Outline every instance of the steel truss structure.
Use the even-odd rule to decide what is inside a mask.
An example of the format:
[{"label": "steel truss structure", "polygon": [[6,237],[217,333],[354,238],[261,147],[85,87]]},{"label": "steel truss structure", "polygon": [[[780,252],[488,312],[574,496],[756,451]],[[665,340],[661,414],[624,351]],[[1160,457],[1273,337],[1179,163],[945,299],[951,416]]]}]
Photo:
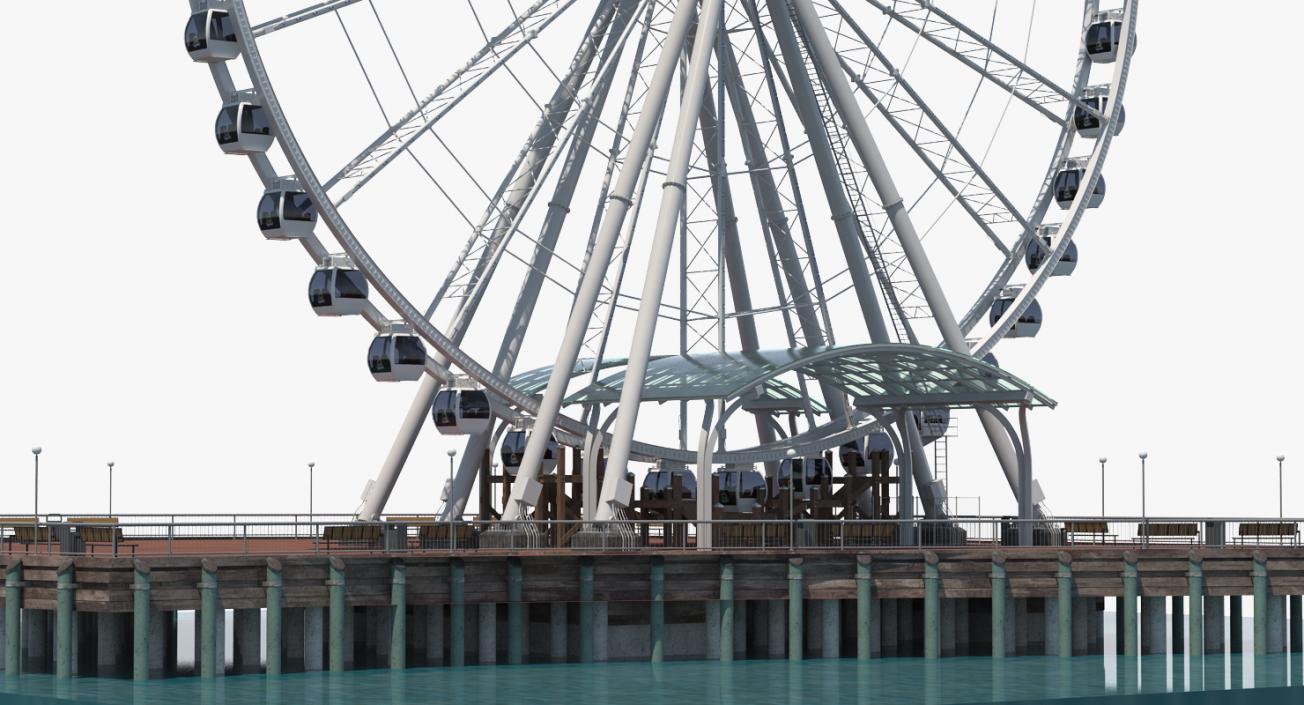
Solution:
[{"label": "steel truss structure", "polygon": [[[763,464],[771,476],[782,459],[815,456],[874,431],[887,431],[927,507],[943,507],[945,490],[929,472],[920,425],[907,421],[927,406],[975,408],[1026,520],[1037,515],[1023,403],[847,394],[848,381],[795,366],[740,396],[725,398],[679,384],[673,397],[657,396],[656,370],[691,368],[695,356],[759,355],[767,349],[863,354],[867,345],[927,359],[929,344],[982,361],[1004,338],[1026,336],[1041,324],[1037,297],[1051,278],[1071,272],[1079,221],[1103,197],[1103,164],[1121,124],[1139,0],[1086,0],[1068,23],[1039,23],[1035,1],[1020,26],[992,3],[954,3],[950,10],[923,0],[538,0],[505,4],[500,30],[487,26],[491,2],[467,5],[484,43],[433,88],[416,86],[389,29],[407,6],[387,7],[379,0],[327,0],[254,23],[244,0],[190,0],[189,53],[209,67],[230,124],[217,128],[224,151],[247,155],[282,218],[303,198],[302,229],[287,221],[263,232],[274,239],[297,239],[321,272],[356,271],[368,287],[349,309],[376,329],[387,380],[406,366],[422,370],[415,396],[357,516],[370,522],[380,515],[436,398],[453,390],[483,392],[496,420],[467,439],[441,515],[460,516],[485,455],[508,426],[531,429],[502,517],[522,520],[541,499],[540,468],[553,443],[584,449],[585,511],[596,522],[617,519],[628,502],[630,462],[692,465],[705,477],[714,464]],[[342,165],[312,161],[297,137],[272,81],[295,80],[295,68],[268,67],[262,50],[281,36],[335,22],[385,120],[375,137],[351,146]],[[398,184],[406,173],[430,183],[438,200],[467,223],[464,245],[445,248],[447,269],[428,304],[387,274],[345,217],[348,208]],[[441,133],[486,92],[523,92],[531,109],[520,113],[521,147],[508,165],[478,163],[472,148]],[[409,107],[396,116],[375,79],[380,62],[398,70]],[[741,408],[753,416],[756,443],[730,443],[729,416]],[[675,402],[678,434],[655,431],[675,424],[641,420],[653,400]],[[941,274],[978,267],[978,291],[943,286]],[[1063,66],[1033,65],[1032,40],[1062,49]],[[394,358],[397,338],[425,349],[424,360]],[[552,81],[540,95],[517,74],[532,67]],[[379,57],[357,39],[364,28],[383,37]],[[1019,124],[1018,144],[997,141],[1006,122]],[[545,329],[561,337],[543,350],[531,343]],[[1029,152],[1050,157],[1045,167],[1022,165]],[[456,165],[449,173],[426,166],[433,156]],[[516,368],[523,359],[548,365],[525,375]],[[569,309],[539,305],[548,295],[569,302]],[[339,250],[317,237],[315,223],[327,229]],[[699,516],[710,517],[710,500],[699,497]],[[1017,430],[1001,409],[1018,410]],[[975,241],[992,264],[979,266]],[[953,250],[972,263],[946,262]],[[932,232],[944,245],[923,247]],[[500,342],[483,351],[471,340]],[[493,137],[515,137],[495,125]]]}]

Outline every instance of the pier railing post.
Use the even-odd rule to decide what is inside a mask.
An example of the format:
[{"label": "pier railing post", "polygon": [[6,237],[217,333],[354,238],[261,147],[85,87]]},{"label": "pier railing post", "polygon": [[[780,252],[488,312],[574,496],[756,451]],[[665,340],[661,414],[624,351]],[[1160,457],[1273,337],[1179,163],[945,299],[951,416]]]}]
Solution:
[{"label": "pier railing post", "polygon": [[282,672],[283,587],[282,576],[282,564],[275,557],[266,560],[266,580],[264,584],[266,595],[266,674],[270,676],[279,676]]},{"label": "pier railing post", "polygon": [[924,645],[925,659],[937,659],[941,656],[940,611],[940,578],[938,565],[939,561],[937,554],[928,550],[924,555]]},{"label": "pier railing post", "polygon": [[992,600],[991,608],[992,618],[992,657],[1002,659],[1006,657],[1009,648],[1006,640],[1008,613],[1008,581],[1005,563],[1006,559],[1005,555],[999,551],[992,554],[991,588]]},{"label": "pier railing post", "polygon": [[225,664],[217,664],[217,626],[218,620],[217,611],[220,607],[218,598],[217,565],[209,559],[202,559],[201,564],[201,578],[198,588],[200,592],[200,646],[199,661],[201,678],[211,678],[215,676],[219,667],[224,668]]},{"label": "pier railing post", "polygon": [[1058,596],[1057,605],[1058,633],[1057,654],[1061,657],[1071,657],[1073,653],[1073,592],[1072,559],[1071,555],[1065,552],[1059,552],[1057,574]]},{"label": "pier railing post", "polygon": [[580,559],[579,574],[579,619],[580,663],[592,663],[594,659],[594,637],[593,633],[594,621],[593,613],[594,609],[594,587],[593,582],[594,571],[592,558],[584,557]]},{"label": "pier railing post", "polygon": [[133,562],[133,584],[131,588],[133,592],[133,680],[148,680],[150,655],[149,645],[151,600],[150,587],[150,567],[138,560]]},{"label": "pier railing post", "polygon": [[508,558],[507,599],[507,646],[509,664],[516,665],[523,663],[524,614],[522,564],[520,558]]},{"label": "pier railing post", "polygon": [[74,593],[75,589],[73,560],[69,558],[61,561],[56,570],[56,596],[55,645],[56,677],[63,679],[72,677],[72,661],[74,633]]},{"label": "pier railing post", "polygon": [[720,564],[719,608],[720,614],[719,657],[721,661],[732,661],[734,657],[734,612],[735,606],[733,594],[734,567],[731,557],[722,557]]},{"label": "pier railing post", "polygon": [[789,558],[788,565],[789,602],[788,609],[788,657],[790,661],[801,661],[804,656],[803,640],[804,636],[803,607],[803,559],[799,557]]},{"label": "pier railing post", "polygon": [[1188,643],[1193,662],[1203,654],[1205,642],[1203,632],[1204,621],[1203,608],[1204,580],[1202,562],[1202,557],[1197,551],[1193,550],[1189,553],[1188,574],[1188,599],[1189,603],[1188,628],[1189,639]]},{"label": "pier railing post", "polygon": [[390,627],[389,668],[396,670],[406,669],[407,632],[406,627],[407,604],[406,595],[406,565],[400,560],[393,560],[390,565],[391,590],[390,607]]},{"label": "pier railing post", "polygon": [[332,673],[345,671],[346,619],[345,583],[346,579],[344,561],[337,557],[332,557],[328,559],[329,565],[329,578],[327,582],[329,593],[329,623],[328,650],[329,668]]},{"label": "pier railing post", "polygon": [[1137,608],[1139,593],[1137,561],[1137,556],[1130,551],[1124,553],[1123,594],[1119,606],[1122,614],[1123,636],[1123,652],[1125,657],[1134,658],[1138,655],[1138,631]]},{"label": "pier railing post", "polygon": [[1252,576],[1254,602],[1253,609],[1253,634],[1254,656],[1267,655],[1267,631],[1268,603],[1271,598],[1269,591],[1268,575],[1266,554],[1261,551],[1255,551],[1253,555]]},{"label": "pier railing post", "polygon": [[858,555],[856,561],[857,639],[857,660],[869,660],[872,656],[872,641],[871,637],[872,621],[872,577],[871,558],[867,555]]},{"label": "pier railing post", "polygon": [[660,556],[653,556],[651,560],[650,579],[649,629],[650,637],[650,661],[655,662],[661,662],[664,658],[664,558]]},{"label": "pier railing post", "polygon": [[23,565],[21,559],[12,559],[5,571],[5,623],[4,627],[5,651],[4,663],[6,677],[15,678],[20,674],[21,658],[21,609],[23,586]]}]

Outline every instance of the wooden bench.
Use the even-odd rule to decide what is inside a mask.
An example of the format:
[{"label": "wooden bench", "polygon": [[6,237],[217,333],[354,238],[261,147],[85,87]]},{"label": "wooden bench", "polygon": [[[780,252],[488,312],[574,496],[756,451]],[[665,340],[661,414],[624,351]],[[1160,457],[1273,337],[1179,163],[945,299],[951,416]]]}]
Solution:
[{"label": "wooden bench", "polygon": [[7,551],[12,552],[14,544],[22,544],[26,550],[35,545],[51,543],[52,537],[49,527],[45,525],[34,526],[32,517],[0,517],[0,530],[8,530],[4,540],[8,547]]},{"label": "wooden bench", "polygon": [[[475,548],[477,544],[474,525],[466,522],[443,523],[429,523],[421,525],[418,531],[418,539],[420,547],[424,549],[437,548]],[[450,532],[453,540],[450,546]]]},{"label": "wooden bench", "polygon": [[1109,532],[1108,522],[1102,521],[1089,520],[1085,521],[1079,520],[1077,521],[1066,521],[1063,528],[1067,543],[1073,544],[1088,543],[1106,543],[1108,539],[1116,539],[1116,535]]},{"label": "wooden bench", "polygon": [[75,535],[92,556],[97,545],[103,545],[116,554],[116,549],[127,548],[133,556],[135,552],[135,545],[126,543],[117,517],[68,517],[65,522],[74,525]]},{"label": "wooden bench", "polygon": [[333,525],[323,527],[322,539],[328,552],[332,547],[354,549],[380,549],[382,545],[382,526],[378,524],[347,524],[345,525]]},{"label": "wooden bench", "polygon": [[1297,543],[1299,539],[1299,530],[1297,524],[1293,522],[1254,522],[1250,523],[1239,523],[1238,534],[1241,543],[1247,543],[1249,539],[1254,539],[1253,543],[1258,543],[1265,539],[1274,540],[1283,543]]},{"label": "wooden bench", "polygon": [[1152,541],[1158,539],[1162,541],[1170,540],[1180,542],[1189,542],[1193,543],[1198,539],[1200,531],[1199,524],[1192,522],[1160,522],[1160,523],[1138,524],[1138,537],[1147,538]]},{"label": "wooden bench", "polygon": [[843,545],[863,546],[882,545],[893,545],[898,544],[899,528],[895,523],[849,523],[841,527],[843,539]]}]

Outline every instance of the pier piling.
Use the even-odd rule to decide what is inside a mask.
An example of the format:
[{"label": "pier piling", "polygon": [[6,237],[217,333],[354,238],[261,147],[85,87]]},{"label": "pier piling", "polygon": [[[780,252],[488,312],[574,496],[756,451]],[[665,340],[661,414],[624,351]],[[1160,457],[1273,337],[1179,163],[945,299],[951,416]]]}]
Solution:
[{"label": "pier piling", "polygon": [[857,658],[862,661],[870,659],[873,653],[872,630],[876,625],[873,620],[872,570],[870,556],[857,556],[856,563],[856,620]]},{"label": "pier piling", "polygon": [[664,558],[660,556],[654,556],[651,561],[650,574],[649,616],[650,658],[653,663],[664,661],[664,620],[665,616],[664,593]]},{"label": "pier piling", "polygon": [[940,596],[940,581],[938,565],[938,556],[932,552],[925,552],[924,557],[924,652],[925,658],[934,659],[939,658],[941,654],[941,646],[940,621],[941,617]]},{"label": "pier piling", "polygon": [[391,592],[389,614],[390,633],[389,638],[389,668],[399,670],[406,668],[407,627],[406,564],[397,560],[390,563],[390,572]]},{"label": "pier piling", "polygon": [[803,620],[804,616],[803,593],[803,560],[799,558],[791,558],[788,562],[788,658],[792,661],[799,661],[803,659],[804,629]]},{"label": "pier piling", "polygon": [[1074,601],[1073,597],[1074,589],[1072,569],[1072,558],[1067,552],[1058,552],[1057,583],[1057,654],[1062,657],[1073,656],[1074,644],[1073,632],[1074,622]]},{"label": "pier piling", "polygon": [[732,560],[727,557],[722,559],[720,563],[719,612],[719,626],[718,647],[720,660],[728,662],[734,660],[735,612],[735,606],[733,594],[734,568]]},{"label": "pier piling", "polygon": [[991,655],[996,658],[1003,658],[1008,655],[1011,644],[1007,640],[1008,630],[1008,581],[1005,564],[1006,560],[1005,555],[999,552],[994,552],[992,556],[991,569],[991,592],[992,596],[991,609],[992,620],[991,631]]},{"label": "pier piling", "polygon": [[268,558],[266,564],[265,596],[266,606],[266,674],[270,676],[278,676],[282,674],[283,583],[281,562],[274,558]]},{"label": "pier piling", "polygon": [[329,666],[331,672],[344,672],[346,665],[346,644],[352,646],[352,630],[346,630],[347,622],[345,592],[346,573],[343,560],[333,556],[329,561],[328,597],[329,603],[329,634],[328,638]]},{"label": "pier piling", "polygon": [[1116,604],[1121,613],[1123,654],[1129,658],[1138,656],[1139,637],[1137,619],[1137,605],[1139,597],[1139,582],[1137,564],[1137,556],[1131,551],[1124,553],[1123,596]]},{"label": "pier piling", "polygon": [[74,583],[75,574],[72,559],[63,559],[56,570],[57,582],[55,632],[55,667],[56,677],[65,679],[72,677],[74,631],[74,591],[76,587]]},{"label": "pier piling", "polygon": [[1193,551],[1189,554],[1188,565],[1188,605],[1189,613],[1187,629],[1189,638],[1189,647],[1192,654],[1199,654],[1204,652],[1206,644],[1204,633],[1204,591],[1203,560],[1199,552]]},{"label": "pier piling", "polygon": [[200,648],[198,652],[199,670],[201,677],[208,678],[214,677],[219,668],[224,669],[224,663],[219,665],[217,654],[217,642],[219,635],[217,630],[219,605],[217,579],[217,565],[206,558],[201,564],[201,579],[198,587],[201,599],[199,636],[200,640]]}]

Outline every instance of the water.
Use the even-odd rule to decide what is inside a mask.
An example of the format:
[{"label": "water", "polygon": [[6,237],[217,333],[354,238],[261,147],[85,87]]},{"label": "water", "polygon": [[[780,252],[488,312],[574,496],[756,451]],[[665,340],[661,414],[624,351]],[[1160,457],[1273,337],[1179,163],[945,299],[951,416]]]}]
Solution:
[{"label": "water", "polygon": [[80,678],[61,682],[48,675],[27,675],[14,679],[0,679],[0,702],[36,705],[58,702],[98,703],[105,705],[433,705],[475,703],[602,705],[619,702],[658,705],[717,703],[724,705],[877,703],[943,705],[957,703],[1032,702],[1069,698],[1094,698],[1086,702],[1169,702],[1154,695],[1172,692],[1225,691],[1220,696],[1190,702],[1304,702],[1301,654],[1262,656],[1210,655],[1191,666],[1185,657],[1149,656],[1127,663],[1112,657],[1022,657],[996,661],[983,657],[928,660],[920,659],[842,660],[705,662],[579,664],[412,669],[393,673],[384,670],[286,675],[272,680],[260,675],[215,679],[179,678],[138,684],[123,680]]}]

